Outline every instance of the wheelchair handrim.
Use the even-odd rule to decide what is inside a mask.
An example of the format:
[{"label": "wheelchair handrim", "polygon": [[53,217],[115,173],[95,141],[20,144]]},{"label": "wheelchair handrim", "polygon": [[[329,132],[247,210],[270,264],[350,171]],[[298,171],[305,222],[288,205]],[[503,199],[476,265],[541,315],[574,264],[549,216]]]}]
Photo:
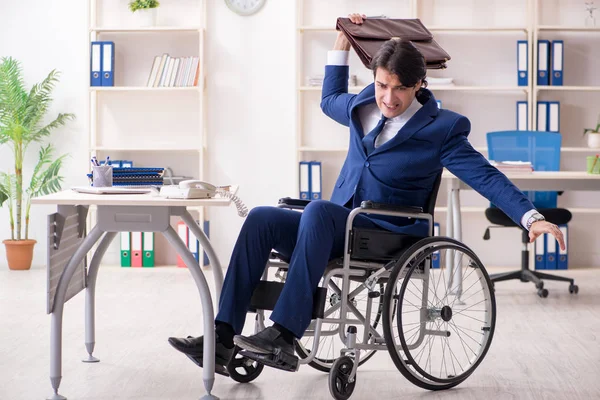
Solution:
[{"label": "wheelchair handrim", "polygon": [[[408,362],[398,353],[398,348],[395,342],[393,332],[393,326],[389,326],[390,340],[388,347],[390,352],[395,351],[396,358],[413,377],[426,384],[442,388],[456,385],[468,377],[477,367],[484,357],[491,344],[495,326],[495,299],[491,287],[491,282],[481,262],[469,248],[463,244],[450,239],[440,239],[436,237],[424,239],[412,246],[398,262],[394,268],[399,270],[388,283],[395,286],[400,279],[404,279],[399,296],[399,303],[397,311],[397,323],[402,350]],[[419,264],[425,260],[436,251],[445,249],[458,251],[468,256],[476,265],[474,269],[483,281],[483,295],[490,312],[487,314],[489,330],[484,332],[479,353],[475,355],[475,359],[464,372],[449,378],[441,378],[428,373],[413,358],[402,329],[402,307],[404,298],[410,278]],[[387,313],[394,313],[389,303]],[[427,327],[427,321],[422,326]],[[441,267],[439,274],[443,274]],[[388,295],[385,300],[389,300]]]}]

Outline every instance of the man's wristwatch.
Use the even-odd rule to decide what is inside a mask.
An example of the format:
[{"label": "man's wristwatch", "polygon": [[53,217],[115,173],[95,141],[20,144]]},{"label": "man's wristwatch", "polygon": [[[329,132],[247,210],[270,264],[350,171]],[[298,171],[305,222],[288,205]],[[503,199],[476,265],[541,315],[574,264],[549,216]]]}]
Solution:
[{"label": "man's wristwatch", "polygon": [[542,214],[538,213],[534,213],[531,217],[529,217],[526,223],[526,229],[529,230],[530,230],[531,226],[534,222],[540,221],[544,221],[546,219],[545,218]]}]

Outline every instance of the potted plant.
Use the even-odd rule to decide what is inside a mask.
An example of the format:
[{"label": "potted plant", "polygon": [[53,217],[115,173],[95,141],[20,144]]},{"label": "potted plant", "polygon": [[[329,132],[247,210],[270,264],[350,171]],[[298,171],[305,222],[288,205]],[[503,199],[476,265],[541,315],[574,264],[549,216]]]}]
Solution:
[{"label": "potted plant", "polygon": [[598,120],[598,121],[595,129],[590,129],[588,128],[584,129],[584,135],[588,134],[587,139],[588,147],[593,148],[600,148],[600,114]]},{"label": "potted plant", "polygon": [[157,0],[133,0],[129,2],[129,7],[130,11],[134,13],[135,16],[137,16],[140,26],[152,26],[156,25],[157,15],[157,9],[160,4]]},{"label": "potted plant", "polygon": [[[5,57],[0,60],[0,145],[7,145],[11,148],[14,159],[14,170],[0,171],[0,206],[8,204],[11,238],[3,241],[6,247],[7,260],[10,269],[30,269],[35,241],[28,238],[28,233],[31,198],[59,191],[62,178],[59,174],[64,155],[52,161],[53,147],[51,143],[43,144],[44,139],[56,128],[61,126],[75,117],[71,114],[60,114],[52,121],[47,123],[43,120],[52,101],[51,94],[60,74],[53,69],[42,82],[35,84],[28,92],[25,87],[20,63],[11,57]],[[28,187],[24,186],[23,168],[28,146],[33,143],[40,143],[39,158],[30,176]]]}]

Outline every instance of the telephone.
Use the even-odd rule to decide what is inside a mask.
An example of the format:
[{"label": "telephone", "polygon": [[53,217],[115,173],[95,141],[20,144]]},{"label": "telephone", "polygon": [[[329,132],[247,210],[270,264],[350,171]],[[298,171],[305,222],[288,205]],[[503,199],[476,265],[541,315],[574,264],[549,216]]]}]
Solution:
[{"label": "telephone", "polygon": [[159,195],[166,198],[183,199],[199,199],[212,198],[218,195],[232,200],[236,206],[239,217],[246,217],[248,212],[247,208],[240,199],[229,191],[229,186],[216,186],[199,180],[195,180],[183,180],[177,185],[165,185],[161,187]]}]

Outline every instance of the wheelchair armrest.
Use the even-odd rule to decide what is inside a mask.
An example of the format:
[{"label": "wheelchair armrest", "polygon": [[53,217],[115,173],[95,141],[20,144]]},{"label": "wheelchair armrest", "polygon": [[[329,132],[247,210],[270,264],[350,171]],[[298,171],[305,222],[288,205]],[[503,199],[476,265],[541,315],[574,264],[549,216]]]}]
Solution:
[{"label": "wheelchair armrest", "polygon": [[423,208],[415,206],[408,206],[396,205],[384,203],[379,203],[368,200],[361,202],[361,209],[371,209],[385,211],[401,212],[418,214],[423,213]]},{"label": "wheelchair armrest", "polygon": [[309,204],[311,200],[295,199],[293,199],[289,197],[284,197],[286,198],[280,198],[278,202],[278,207],[282,208],[297,209],[302,210]]}]

